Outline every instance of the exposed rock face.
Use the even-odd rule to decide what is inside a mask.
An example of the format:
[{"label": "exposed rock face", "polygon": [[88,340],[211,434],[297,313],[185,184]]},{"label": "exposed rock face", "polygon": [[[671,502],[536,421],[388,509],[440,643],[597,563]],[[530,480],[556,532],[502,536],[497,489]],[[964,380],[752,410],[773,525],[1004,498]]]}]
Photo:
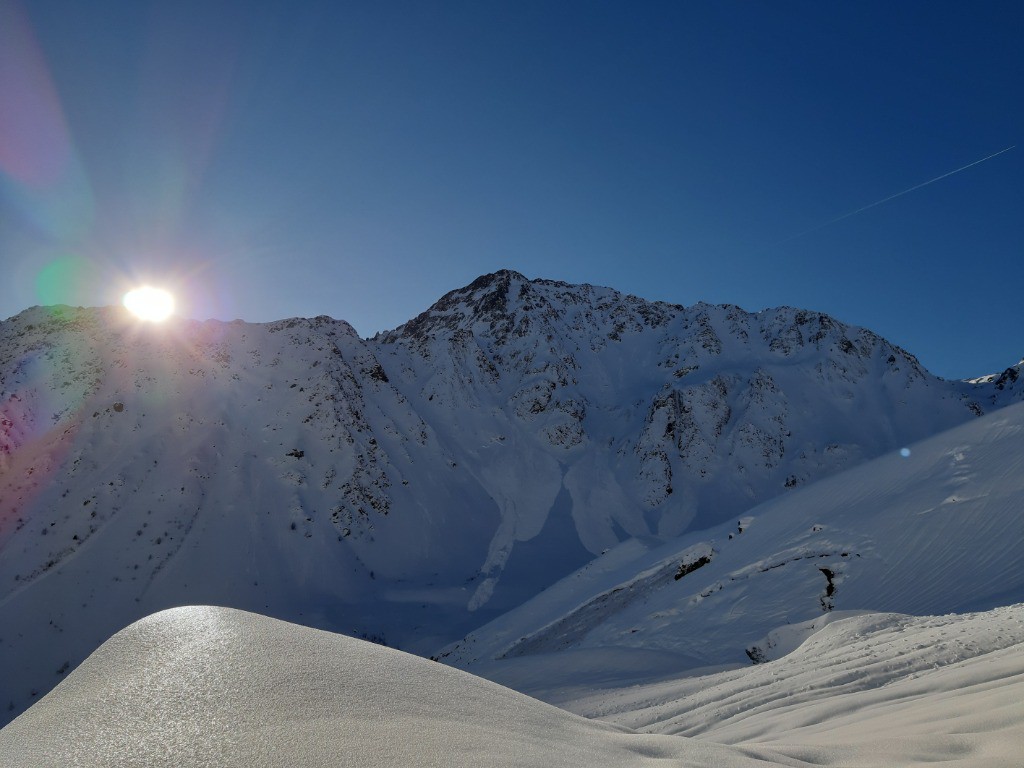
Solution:
[{"label": "exposed rock face", "polygon": [[[1001,403],[1017,376],[975,384],[942,381],[925,372],[912,356],[871,333],[811,312],[786,308],[751,314],[733,306],[682,306],[646,301],[605,288],[539,280],[503,270],[450,293],[399,329],[363,341],[346,322],[323,317],[258,324],[184,321],[141,326],[118,309],[33,308],[0,324],[0,622],[0,659],[14,659],[31,646],[51,674],[63,665],[68,633],[78,633],[72,663],[131,620],[173,604],[205,602],[240,607],[324,627],[386,637],[424,651],[526,598],[631,535],[668,537],[721,522],[774,495],[961,422]],[[37,674],[2,667],[0,706],[24,707]]]},{"label": "exposed rock face", "polygon": [[982,395],[980,399],[988,405],[998,407],[1024,400],[1024,383],[1021,379],[1021,372],[1024,367],[1024,359],[1017,364],[1006,369],[1002,373],[989,375],[970,380],[965,384],[977,386],[987,386],[987,393]]}]

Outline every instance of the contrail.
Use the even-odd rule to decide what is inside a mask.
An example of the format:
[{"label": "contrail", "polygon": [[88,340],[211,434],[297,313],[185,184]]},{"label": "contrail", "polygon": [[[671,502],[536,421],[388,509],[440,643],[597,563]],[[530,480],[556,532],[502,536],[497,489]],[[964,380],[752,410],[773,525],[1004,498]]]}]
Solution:
[{"label": "contrail", "polygon": [[1004,149],[924,182],[842,215],[780,241],[775,245],[781,245],[809,234],[907,194],[963,171],[1012,150],[1017,145],[1012,145]]}]

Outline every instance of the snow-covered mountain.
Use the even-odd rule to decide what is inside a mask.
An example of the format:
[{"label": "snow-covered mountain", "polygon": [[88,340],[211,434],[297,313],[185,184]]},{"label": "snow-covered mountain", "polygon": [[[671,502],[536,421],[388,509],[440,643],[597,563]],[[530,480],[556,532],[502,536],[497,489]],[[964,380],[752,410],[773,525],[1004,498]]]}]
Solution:
[{"label": "snow-covered mountain", "polygon": [[375,639],[429,654],[524,602],[578,568],[700,532],[724,530],[752,507],[1020,399],[1021,390],[1000,377],[978,382],[946,382],[927,373],[912,356],[871,333],[813,312],[785,308],[752,314],[733,306],[679,306],[649,302],[608,289],[528,279],[503,270],[446,295],[430,309],[392,332],[361,340],[347,323],[323,317],[262,324],[174,321],[159,326],[139,324],[119,309],[33,308],[0,324],[0,708],[12,718],[117,630],[156,610],[194,602],[225,605]]},{"label": "snow-covered mountain", "polygon": [[892,611],[915,615],[988,609],[1024,601],[1024,517],[1019,513],[1024,496],[1024,404],[1016,404],[755,507],[731,524],[687,534],[665,543],[636,539],[625,542],[529,601],[474,632],[442,653],[443,659],[543,697],[530,680],[556,681],[549,667],[570,678],[576,663],[583,669],[599,664],[606,675],[637,679],[684,668],[774,659],[795,647],[835,612]]},{"label": "snow-covered mountain", "polygon": [[986,399],[996,406],[1024,399],[1024,381],[1021,381],[1021,374],[1024,369],[1024,359],[998,374],[990,374],[970,380],[966,383],[978,385],[991,385]]}]

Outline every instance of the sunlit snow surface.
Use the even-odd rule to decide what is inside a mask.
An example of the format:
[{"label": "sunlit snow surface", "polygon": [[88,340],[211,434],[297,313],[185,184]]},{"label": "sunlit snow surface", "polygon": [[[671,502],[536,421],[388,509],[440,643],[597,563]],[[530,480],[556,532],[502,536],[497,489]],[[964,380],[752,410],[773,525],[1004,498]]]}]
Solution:
[{"label": "sunlit snow surface", "polygon": [[567,767],[654,765],[659,759],[696,760],[701,764],[748,766],[758,764],[727,747],[697,744],[668,736],[638,735],[618,727],[589,721],[437,663],[361,641],[230,609],[193,607],[162,612],[134,624],[108,641],[48,696],[0,732],[0,765],[8,766],[268,766],[441,766],[524,766]]},{"label": "sunlit snow surface", "polygon": [[793,652],[773,662],[715,674],[597,693],[566,703],[570,710],[653,733],[684,735],[726,744],[767,746],[795,760],[794,764],[869,766],[934,763],[984,766],[1021,764],[1020,751],[1024,737],[1024,606],[1017,605],[982,613],[936,617],[913,617],[897,614],[871,614],[828,622]]},{"label": "sunlit snow surface", "polygon": [[1024,723],[1024,608],[1016,606],[964,617],[914,618],[895,615],[872,615],[831,622],[784,659],[741,670],[603,693],[574,702],[572,708],[616,722],[611,724],[584,719],[465,673],[387,648],[230,609],[191,607],[162,612],[136,623],[107,642],[45,698],[0,732],[0,764],[7,766],[286,766],[566,766],[871,766],[928,764],[1018,766]]}]

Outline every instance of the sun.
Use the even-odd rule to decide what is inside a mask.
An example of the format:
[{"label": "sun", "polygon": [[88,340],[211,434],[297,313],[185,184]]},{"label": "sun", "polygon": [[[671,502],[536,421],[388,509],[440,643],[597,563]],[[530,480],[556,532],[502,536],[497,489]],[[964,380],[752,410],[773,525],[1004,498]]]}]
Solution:
[{"label": "sun", "polygon": [[123,298],[123,304],[128,310],[141,320],[152,322],[161,322],[167,319],[174,311],[175,305],[173,294],[163,289],[146,286],[141,286],[128,291]]}]

